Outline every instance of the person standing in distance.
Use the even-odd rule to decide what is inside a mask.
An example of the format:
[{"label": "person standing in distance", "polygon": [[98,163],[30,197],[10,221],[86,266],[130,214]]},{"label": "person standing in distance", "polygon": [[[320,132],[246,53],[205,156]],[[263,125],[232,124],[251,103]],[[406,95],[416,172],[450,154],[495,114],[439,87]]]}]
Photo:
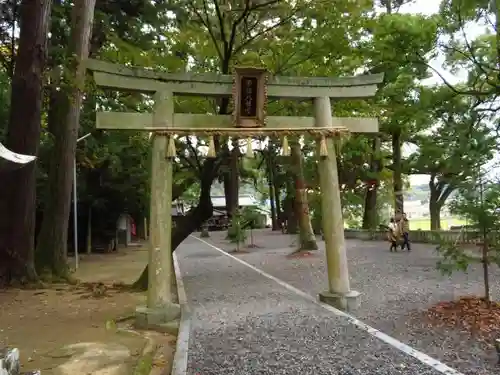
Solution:
[{"label": "person standing in distance", "polygon": [[403,237],[403,241],[401,248],[403,251],[406,245],[408,251],[411,251],[411,248],[409,240],[409,232],[410,228],[409,221],[406,214],[404,212],[400,221],[400,226]]},{"label": "person standing in distance", "polygon": [[397,250],[397,244],[399,232],[398,226],[394,218],[390,217],[390,222],[388,228],[388,240],[390,244],[390,252],[396,252]]}]

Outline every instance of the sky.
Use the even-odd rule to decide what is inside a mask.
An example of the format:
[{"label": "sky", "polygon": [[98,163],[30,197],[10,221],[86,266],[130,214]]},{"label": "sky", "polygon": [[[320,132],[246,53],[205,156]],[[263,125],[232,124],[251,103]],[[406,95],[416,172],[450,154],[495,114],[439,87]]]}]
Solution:
[{"label": "sky", "polygon": [[[422,14],[429,15],[439,12],[440,0],[415,0],[413,3],[404,5],[400,8],[400,12],[411,13],[418,13]],[[429,64],[434,68],[450,83],[455,84],[466,79],[466,72],[464,71],[457,74],[452,74],[441,68],[444,58],[440,56]],[[430,178],[426,175],[410,175],[410,181],[411,185],[416,185],[427,184]],[[473,25],[465,30],[468,36],[473,37],[480,35],[483,31],[482,27],[478,25]],[[434,73],[432,78],[428,79],[424,83],[431,84],[429,85],[442,83],[441,79],[438,75]],[[413,152],[415,148],[408,145],[403,145],[403,154],[407,155]]]}]

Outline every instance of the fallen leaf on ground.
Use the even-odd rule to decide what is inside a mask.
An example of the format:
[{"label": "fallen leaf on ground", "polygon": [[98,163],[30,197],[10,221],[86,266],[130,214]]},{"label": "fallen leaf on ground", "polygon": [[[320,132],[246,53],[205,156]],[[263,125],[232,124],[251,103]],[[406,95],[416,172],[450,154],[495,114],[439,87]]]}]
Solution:
[{"label": "fallen leaf on ground", "polygon": [[451,301],[441,302],[424,311],[424,316],[433,327],[446,327],[457,328],[474,336],[481,340],[489,340],[500,337],[500,303],[494,302],[489,302],[477,297],[462,297],[455,301]]}]

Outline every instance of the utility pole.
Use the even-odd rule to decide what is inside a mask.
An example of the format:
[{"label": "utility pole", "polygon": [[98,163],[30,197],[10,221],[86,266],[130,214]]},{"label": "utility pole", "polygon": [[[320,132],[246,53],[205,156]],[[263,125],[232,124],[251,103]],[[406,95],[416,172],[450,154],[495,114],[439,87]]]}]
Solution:
[{"label": "utility pole", "polygon": [[[77,207],[77,176],[76,159],[76,155],[73,160],[73,217],[74,231],[73,235],[74,239],[75,264],[75,269],[78,269],[79,263],[78,238],[78,222],[77,218],[78,214]],[[83,140],[92,134],[89,133],[77,139],[77,143]]]}]

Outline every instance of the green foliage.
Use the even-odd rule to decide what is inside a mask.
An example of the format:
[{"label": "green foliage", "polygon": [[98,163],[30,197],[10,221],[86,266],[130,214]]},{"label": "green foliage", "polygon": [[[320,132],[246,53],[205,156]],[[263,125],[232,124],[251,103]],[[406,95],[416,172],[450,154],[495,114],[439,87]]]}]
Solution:
[{"label": "green foliage", "polygon": [[375,106],[371,109],[380,117],[381,130],[391,134],[400,133],[406,138],[413,129],[418,129],[422,127],[421,121],[426,117],[419,104],[419,81],[429,77],[429,69],[426,64],[425,56],[434,49],[438,34],[438,25],[436,17],[405,14],[382,14],[367,23],[367,29],[372,37],[361,43],[362,48],[361,53],[368,58],[368,72],[373,73],[384,73],[384,84],[375,99]]},{"label": "green foliage", "polygon": [[255,229],[262,228],[262,225],[260,224],[260,220],[259,220],[262,214],[254,207],[248,206],[241,209],[241,219],[245,228],[249,228],[250,230]]},{"label": "green foliage", "polygon": [[497,146],[497,140],[483,114],[477,110],[477,100],[471,97],[463,96],[458,96],[446,85],[422,89],[422,97],[427,107],[428,118],[434,126],[429,130],[415,134],[411,139],[419,149],[407,159],[407,169],[410,174],[427,174],[431,177],[429,183],[431,192],[429,204],[431,209],[431,217],[437,214],[453,191],[457,189],[460,184],[475,174],[479,168],[492,159],[495,150]]},{"label": "green foliage", "polygon": [[[398,7],[407,1],[338,0],[333,7],[328,1],[260,2],[238,2],[194,0],[140,0],[128,2],[97,1],[95,25],[92,40],[92,57],[123,64],[136,65],[172,72],[230,72],[236,64],[264,66],[276,75],[323,76],[342,76],[362,73],[385,73],[384,83],[374,100],[348,100],[335,102],[335,116],[375,116],[380,119],[382,148],[374,155],[371,138],[355,134],[343,142],[338,159],[344,218],[352,226],[359,226],[367,188],[374,179],[379,184],[377,206],[379,211],[393,199],[393,182],[395,166],[387,162],[393,155],[391,137],[400,135],[400,142],[413,142],[419,148],[402,166],[402,173],[430,173],[440,204],[471,175],[475,167],[488,159],[496,144],[487,126],[489,118],[478,119],[478,111],[473,110],[476,102],[457,96],[454,90],[441,87],[427,89],[420,84],[429,74],[428,60],[437,49],[445,50],[449,69],[467,68],[470,74],[466,87],[458,87],[466,91],[497,87],[497,55],[495,35],[483,35],[468,44],[458,36],[467,22],[492,16],[491,2],[480,0],[444,0],[438,17],[397,13]],[[148,214],[149,188],[149,140],[147,135],[133,132],[95,132],[95,110],[144,112],[152,109],[149,95],[93,90],[89,89],[82,115],[80,135],[92,132],[92,136],[78,145],[77,155],[79,200],[82,205],[92,205],[100,231],[113,230],[116,215],[126,210],[138,219]],[[173,178],[178,185],[184,184],[182,199],[193,206],[198,203],[207,142],[206,138],[180,137],[176,142],[178,154]],[[240,163],[241,183],[253,183],[263,199],[269,195],[263,167],[272,159],[273,176],[282,191],[290,180],[288,161],[279,155],[282,140],[273,139],[269,150],[255,152],[256,158]],[[68,64],[65,48],[68,44],[71,1],[54,4],[52,12],[50,54],[50,66]],[[305,136],[303,148],[305,178],[314,228],[320,227],[321,216],[315,140]],[[0,74],[0,133],[8,118],[11,15],[8,8],[1,16],[2,61],[6,74]],[[223,109],[223,101],[192,97],[178,97],[174,106],[177,112],[214,114]],[[284,100],[269,101],[269,115],[312,116],[312,103]],[[47,152],[52,148],[52,139],[47,130],[45,117],[38,166],[38,189],[42,192],[46,177]],[[245,211],[234,217],[227,234],[237,243],[245,241],[244,223],[251,221]],[[216,176],[221,180],[232,171],[222,162]],[[451,39],[447,48],[437,41],[440,34]],[[383,162],[380,170],[372,170],[372,158]],[[475,96],[481,101],[495,97],[489,93]],[[374,6],[383,6],[387,12],[374,11]]]},{"label": "green foliage", "polygon": [[394,84],[396,89],[406,82],[406,85],[416,78],[422,79],[428,77],[428,67],[422,63],[423,56],[433,49],[437,40],[438,20],[435,16],[430,16],[397,13],[389,14],[385,13],[371,20],[367,26],[373,38],[361,44],[372,66],[371,73],[384,73],[386,82]]},{"label": "green foliage", "polygon": [[246,231],[244,227],[244,221],[243,216],[240,212],[236,212],[232,217],[230,225],[227,232],[227,236],[231,243],[236,243],[238,247],[246,240],[247,236]]},{"label": "green foliage", "polygon": [[259,220],[263,215],[255,207],[247,206],[242,209],[241,214],[244,228],[248,228],[250,232],[250,246],[253,247],[255,246],[254,241],[253,229],[264,228],[266,224],[261,222],[263,221]]},{"label": "green foliage", "polygon": [[500,184],[496,183],[488,183],[488,184],[470,179],[460,187],[458,196],[453,201],[450,207],[452,213],[467,220],[468,226],[478,231],[486,240],[489,246],[493,248],[498,245],[496,233],[500,228],[500,217],[499,213],[500,207]]},{"label": "green foliage", "polygon": [[[497,45],[498,39],[498,31],[499,14],[496,1],[480,0],[442,0],[440,10],[440,31],[444,37],[443,42],[439,44],[437,49],[446,56],[446,67],[450,69],[452,73],[456,73],[462,69],[468,72],[467,85],[453,88],[455,92],[475,97],[479,101],[483,103],[483,108],[487,108],[487,113],[495,117],[498,107],[495,101],[499,91],[498,62],[500,58]],[[478,36],[468,31],[471,25],[481,25],[482,33]]]},{"label": "green foliage", "polygon": [[321,196],[317,192],[313,192],[308,194],[308,201],[311,221],[311,225],[315,234],[321,234],[323,229],[322,226],[322,219],[321,200]]},{"label": "green foliage", "polygon": [[180,198],[180,200],[181,200],[187,204],[192,206],[197,204],[199,200],[199,196],[201,189],[199,182],[195,182],[197,183],[192,184],[189,188],[184,191]]},{"label": "green foliage", "polygon": [[253,241],[253,235],[252,230],[254,229],[261,228],[262,226],[259,220],[262,214],[254,207],[245,207],[242,209],[237,211],[237,213],[233,215],[227,234],[227,238],[233,243],[241,244],[245,242],[247,238],[247,230],[250,230],[252,239]]},{"label": "green foliage", "polygon": [[481,240],[483,251],[481,255],[469,249],[465,249],[457,243],[460,241],[446,241],[442,239],[440,244],[438,250],[442,257],[437,264],[438,268],[445,274],[450,274],[456,270],[466,272],[470,265],[476,263],[482,263],[486,269],[484,283],[488,286],[487,273],[488,264],[493,263],[500,265],[500,238],[498,234],[500,231],[500,218],[499,214],[500,202],[500,185],[496,183],[483,184],[485,183],[471,179],[460,186],[458,196],[451,202],[450,209],[453,214],[467,219],[467,230],[462,234],[471,236],[469,232],[473,231],[477,234],[477,238]]},{"label": "green foliage", "polygon": [[443,259],[438,260],[437,264],[437,268],[445,275],[451,276],[454,271],[459,271],[466,272],[472,262],[476,261],[477,258],[471,257],[467,251],[462,247],[450,242],[442,241],[441,242],[437,249]]}]

